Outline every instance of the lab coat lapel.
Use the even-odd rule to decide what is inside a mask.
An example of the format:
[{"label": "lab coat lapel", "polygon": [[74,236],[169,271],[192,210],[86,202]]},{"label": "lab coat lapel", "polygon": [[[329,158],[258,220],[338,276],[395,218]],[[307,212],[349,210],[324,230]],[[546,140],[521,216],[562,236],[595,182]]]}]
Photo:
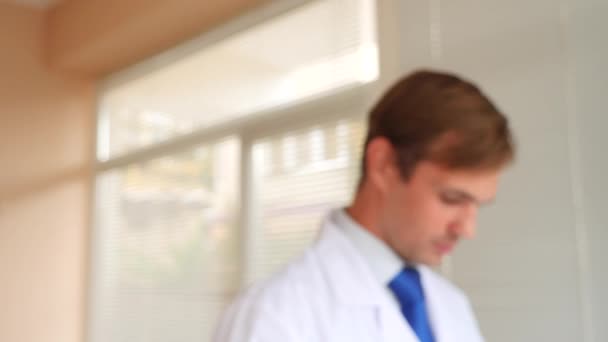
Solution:
[{"label": "lab coat lapel", "polygon": [[382,306],[381,311],[381,317],[380,321],[382,332],[384,342],[419,342],[418,338],[398,308],[390,303]]},{"label": "lab coat lapel", "polygon": [[456,340],[459,338],[452,333],[459,331],[455,325],[454,319],[458,314],[453,312],[452,304],[448,298],[444,298],[441,286],[437,282],[437,275],[432,274],[432,270],[425,266],[419,266],[418,268],[421,275],[421,280],[424,290],[426,303],[430,321],[436,342],[462,342]]},{"label": "lab coat lapel", "polygon": [[341,230],[331,219],[331,215],[325,220],[317,245],[321,266],[329,280],[329,284],[336,299],[336,305],[342,306],[346,309],[353,308],[368,310],[374,312],[369,316],[376,317],[375,325],[384,342],[419,342],[417,338],[395,303],[391,302],[387,292],[374,277],[367,263]]}]

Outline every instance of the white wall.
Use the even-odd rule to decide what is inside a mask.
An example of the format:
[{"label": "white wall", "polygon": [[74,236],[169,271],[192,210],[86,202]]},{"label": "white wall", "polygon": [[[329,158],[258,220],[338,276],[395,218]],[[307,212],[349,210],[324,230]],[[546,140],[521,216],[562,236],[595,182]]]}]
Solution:
[{"label": "white wall", "polygon": [[401,72],[424,66],[453,70],[478,83],[510,118],[519,149],[516,164],[506,173],[496,205],[481,212],[477,239],[462,246],[444,267],[445,272],[469,293],[487,341],[607,341],[607,329],[599,324],[608,319],[605,289],[608,285],[605,264],[608,254],[602,247],[607,241],[607,219],[602,216],[602,196],[606,193],[608,158],[603,148],[608,139],[601,133],[608,122],[600,107],[600,97],[608,88],[600,61],[607,61],[605,40],[607,7],[598,0],[557,2],[553,0],[522,1],[482,0],[445,1],[435,0],[426,1],[392,1],[396,9],[400,35],[393,39],[398,45]]},{"label": "white wall", "polygon": [[605,64],[608,59],[608,41],[606,37],[608,33],[608,3],[603,0],[569,0],[571,29],[568,33],[572,66],[571,74],[573,106],[576,116],[579,133],[579,145],[582,187],[581,200],[584,224],[588,235],[587,244],[590,292],[588,296],[591,308],[592,328],[596,341],[608,341],[608,293],[608,250],[606,246],[608,239],[608,217],[605,212],[608,208],[606,197],[608,190],[608,137],[605,132],[608,125],[608,116],[606,112],[605,98],[608,91],[608,72]]}]

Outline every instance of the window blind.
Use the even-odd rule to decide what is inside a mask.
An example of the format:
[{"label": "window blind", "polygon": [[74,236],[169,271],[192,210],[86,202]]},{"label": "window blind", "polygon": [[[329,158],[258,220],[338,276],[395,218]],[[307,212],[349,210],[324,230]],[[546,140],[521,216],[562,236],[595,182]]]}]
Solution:
[{"label": "window blind", "polygon": [[359,177],[361,147],[364,137],[364,123],[356,120],[342,120],[335,122],[328,122],[262,139],[256,142],[253,148],[254,172],[252,204],[255,218],[252,224],[255,249],[251,282],[265,278],[303,251],[314,239],[319,229],[322,217],[331,209],[346,205],[350,200]]},{"label": "window blind", "polygon": [[97,178],[95,223],[97,256],[94,271],[94,299],[93,341],[205,341],[210,335],[218,315],[237,290],[240,279],[240,240],[237,234],[240,154],[238,140],[231,138],[214,144],[193,148],[178,154],[138,163],[101,174]]}]

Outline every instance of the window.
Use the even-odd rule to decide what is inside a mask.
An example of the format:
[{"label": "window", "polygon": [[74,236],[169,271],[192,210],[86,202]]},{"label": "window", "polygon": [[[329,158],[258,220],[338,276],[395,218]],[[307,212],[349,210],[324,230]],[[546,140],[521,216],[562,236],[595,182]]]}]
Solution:
[{"label": "window", "polygon": [[292,103],[332,90],[350,85],[367,83],[377,78],[378,71],[373,4],[371,0],[327,0],[315,1],[228,38],[159,69],[148,72],[129,81],[116,84],[101,95],[101,126],[97,157],[103,161],[141,147],[240,117],[249,116],[262,110]]},{"label": "window", "polygon": [[[350,198],[358,179],[359,158],[364,129],[361,120],[348,120],[343,120],[283,133],[278,136],[265,137],[253,142],[253,181],[252,200],[257,215],[252,224],[254,243],[256,247],[253,253],[252,280],[263,279],[304,249],[313,240],[320,224],[320,220],[327,211],[335,207],[345,205]],[[296,167],[285,168],[281,167],[281,157],[285,158],[285,149],[281,155],[272,147],[282,141],[294,141],[293,148],[287,151],[289,156],[303,155]],[[323,141],[334,150],[334,154],[325,154]],[[334,132],[326,137],[323,132]]]},{"label": "window", "polygon": [[91,305],[89,339],[94,342],[119,341],[208,341],[223,308],[243,286],[266,277],[305,248],[315,236],[322,216],[328,209],[346,204],[358,179],[360,149],[363,141],[365,102],[371,84],[379,76],[373,0],[321,0],[308,2],[220,40],[158,66],[128,70],[109,78],[99,95],[98,141],[95,193]]},{"label": "window", "polygon": [[97,178],[96,230],[98,251],[96,265],[97,310],[102,311],[95,339],[101,341],[143,341],[204,340],[209,334],[210,324],[226,301],[237,291],[241,272],[239,262],[239,240],[237,234],[239,183],[239,143],[234,137],[209,145],[194,147],[182,152],[155,159],[135,163],[99,174]]}]

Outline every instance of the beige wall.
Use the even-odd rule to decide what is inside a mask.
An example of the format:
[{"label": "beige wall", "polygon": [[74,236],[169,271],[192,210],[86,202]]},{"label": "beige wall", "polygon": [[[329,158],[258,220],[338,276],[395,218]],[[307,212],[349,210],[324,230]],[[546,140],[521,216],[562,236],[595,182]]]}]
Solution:
[{"label": "beige wall", "polygon": [[39,342],[68,342],[81,341],[83,322],[86,253],[85,252],[89,170],[91,145],[92,83],[67,77],[48,71],[43,62],[44,15],[40,12],[0,4],[0,48],[0,157],[0,304],[0,341]]},{"label": "beige wall", "polygon": [[97,79],[169,47],[266,1],[259,0],[195,1],[92,1],[66,0],[60,6],[44,12],[0,3],[0,163],[0,324],[0,341],[37,342],[67,342],[84,341],[86,325],[86,295],[88,271],[88,235],[93,155],[95,86]]}]

